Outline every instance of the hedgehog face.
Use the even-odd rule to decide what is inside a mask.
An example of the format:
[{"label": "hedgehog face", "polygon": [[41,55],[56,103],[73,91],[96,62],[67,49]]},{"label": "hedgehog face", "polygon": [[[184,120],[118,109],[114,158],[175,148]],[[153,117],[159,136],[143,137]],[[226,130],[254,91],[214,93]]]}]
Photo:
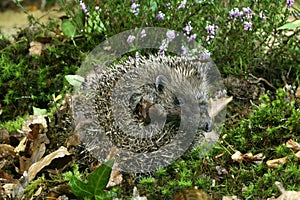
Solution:
[{"label": "hedgehog face", "polygon": [[[152,84],[152,90],[151,94],[147,93],[139,94],[134,94],[130,99],[130,103],[132,111],[135,117],[146,126],[155,120],[155,121],[159,121],[166,120],[162,123],[170,124],[174,125],[178,127],[180,125],[181,115],[181,111],[182,107],[186,104],[184,97],[176,95],[172,88],[168,79],[165,75],[161,74],[155,78],[155,84]],[[206,100],[202,98],[197,100],[198,104],[199,120],[200,121],[199,130],[203,131],[208,132],[212,131],[213,125],[210,117],[208,113],[208,104]]]}]

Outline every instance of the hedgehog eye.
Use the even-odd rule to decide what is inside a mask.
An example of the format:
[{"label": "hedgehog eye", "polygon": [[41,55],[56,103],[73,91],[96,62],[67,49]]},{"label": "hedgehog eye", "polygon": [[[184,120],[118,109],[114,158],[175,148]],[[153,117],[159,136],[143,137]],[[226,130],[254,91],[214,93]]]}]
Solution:
[{"label": "hedgehog eye", "polygon": [[136,108],[137,105],[140,101],[142,97],[141,98],[141,94],[138,94],[136,93],[132,95],[129,100],[129,104],[132,109]]},{"label": "hedgehog eye", "polygon": [[162,92],[167,85],[168,83],[168,79],[163,75],[158,75],[156,78],[155,83],[156,89],[158,92]]},{"label": "hedgehog eye", "polygon": [[182,106],[184,105],[184,100],[181,98],[175,97],[174,100],[174,104],[181,107]]}]

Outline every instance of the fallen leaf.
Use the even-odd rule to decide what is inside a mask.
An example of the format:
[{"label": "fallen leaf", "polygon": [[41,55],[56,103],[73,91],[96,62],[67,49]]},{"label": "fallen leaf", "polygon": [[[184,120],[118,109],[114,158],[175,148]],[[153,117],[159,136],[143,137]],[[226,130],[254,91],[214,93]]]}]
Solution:
[{"label": "fallen leaf", "polygon": [[285,164],[286,163],[286,159],[288,158],[284,157],[282,158],[270,160],[269,159],[266,163],[268,167],[272,168],[276,167],[281,164]]},{"label": "fallen leaf", "polygon": [[139,193],[136,186],[134,186],[133,191],[133,196],[132,200],[147,200],[147,197],[143,197],[139,196]]},{"label": "fallen leaf", "polygon": [[5,158],[9,156],[13,156],[15,155],[15,151],[13,150],[16,149],[12,146],[7,144],[0,144],[0,159],[1,159]]},{"label": "fallen leaf", "polygon": [[45,117],[46,116],[40,115],[30,115],[23,123],[22,128],[22,132],[26,134],[27,135],[32,135],[28,137],[30,138],[34,138],[36,133],[37,130],[39,132],[36,134],[43,132],[47,132],[47,121]]},{"label": "fallen leaf", "polygon": [[296,151],[300,151],[300,144],[296,142],[291,139],[287,141],[286,144],[287,147]]},{"label": "fallen leaf", "polygon": [[[121,184],[121,183],[123,180],[122,173],[121,175],[120,170],[117,162],[115,161],[113,165],[112,170],[111,172],[109,181],[106,187],[112,187]],[[107,156],[106,160],[110,160],[116,157],[119,151],[118,148],[114,147],[112,147],[110,151],[108,156]]]},{"label": "fallen leaf", "polygon": [[62,146],[62,147],[46,156],[39,161],[35,163],[30,166],[28,172],[30,182],[32,180],[33,180],[37,173],[42,170],[45,166],[49,165],[54,159],[66,156],[71,154],[67,151],[67,148],[66,148]]},{"label": "fallen leaf", "polygon": [[29,55],[36,55],[40,56],[42,52],[43,51],[49,47],[51,45],[47,43],[48,44],[44,44],[40,42],[34,41],[33,40],[30,44],[29,53]]},{"label": "fallen leaf", "polygon": [[215,99],[209,99],[209,115],[212,119],[213,118],[219,114],[225,107],[226,109],[227,104],[229,104],[233,99],[233,97],[221,97],[223,98]]},{"label": "fallen leaf", "polygon": [[300,158],[300,151],[299,151],[294,155],[298,158]]},{"label": "fallen leaf", "polygon": [[212,198],[202,190],[195,188],[188,188],[190,189],[186,189],[182,190],[176,194],[173,198],[173,200],[211,200]]},{"label": "fallen leaf", "polygon": [[243,155],[240,151],[236,151],[231,157],[233,161],[240,162],[244,161],[243,160]]},{"label": "fallen leaf", "polygon": [[244,161],[248,162],[250,161],[255,163],[258,164],[262,163],[265,158],[266,157],[262,154],[264,153],[259,153],[255,155],[254,155],[250,152],[249,152],[245,154],[240,153],[242,152],[237,151],[232,155],[232,159],[237,162],[240,162]]},{"label": "fallen leaf", "polygon": [[27,141],[28,141],[27,137],[25,137],[20,141],[19,145],[13,150],[17,153],[24,152],[26,147]]},{"label": "fallen leaf", "polygon": [[0,130],[0,143],[3,144],[9,144],[10,140],[9,136],[9,132],[6,130],[8,129],[2,128]]},{"label": "fallen leaf", "polygon": [[235,196],[224,196],[223,195],[222,200],[240,200],[237,196],[233,195]]},{"label": "fallen leaf", "polygon": [[283,186],[281,182],[276,181],[275,184],[282,194],[276,199],[274,200],[299,200],[300,198],[300,191],[286,191]]},{"label": "fallen leaf", "polygon": [[299,104],[300,102],[300,85],[299,85],[295,93],[296,100]]}]

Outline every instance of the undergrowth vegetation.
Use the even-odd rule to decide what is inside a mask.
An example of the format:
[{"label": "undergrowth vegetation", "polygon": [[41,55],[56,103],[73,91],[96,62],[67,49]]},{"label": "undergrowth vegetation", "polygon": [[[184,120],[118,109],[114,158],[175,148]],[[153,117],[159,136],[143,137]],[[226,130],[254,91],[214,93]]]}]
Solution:
[{"label": "undergrowth vegetation", "polygon": [[[220,140],[211,152],[202,155],[200,147],[185,155],[165,169],[160,169],[151,176],[142,177],[135,183],[141,196],[145,196],[149,199],[171,199],[179,190],[196,186],[210,194],[213,199],[220,199],[225,195],[237,195],[243,199],[264,199],[281,194],[273,182],[280,181],[287,190],[300,190],[300,158],[296,156],[294,151],[287,147],[286,142],[290,140],[300,143],[300,115],[299,96],[295,97],[295,91],[300,82],[299,76],[300,72],[299,24],[299,5],[292,5],[292,1],[273,1],[269,0],[259,1],[215,1],[211,0],[179,1],[175,0],[167,1],[150,0],[112,1],[102,0],[73,1],[57,0],[67,15],[58,20],[46,25],[40,23],[28,13],[31,25],[14,36],[13,41],[2,35],[0,37],[0,128],[5,128],[10,132],[20,129],[24,118],[33,113],[33,107],[47,109],[50,115],[59,110],[56,106],[56,97],[72,92],[72,88],[64,76],[76,73],[85,57],[95,46],[106,39],[123,31],[139,27],[162,27],[182,32],[191,40],[195,40],[209,50],[211,55],[223,77],[234,76],[241,78],[258,77],[264,80],[265,86],[279,89],[267,92],[260,97],[260,104],[251,102],[251,97],[245,99],[251,108],[247,112],[247,118],[232,122],[229,115],[222,132]],[[103,175],[86,175],[84,170],[79,171],[76,163],[76,173],[66,172],[65,174],[46,178],[42,176],[31,182],[27,189],[29,198],[37,189],[39,184],[52,185],[69,182],[72,190],[78,198],[101,199],[98,195],[118,196],[127,199],[132,197],[132,185],[127,182],[109,189],[112,193],[107,193],[105,188],[111,168],[105,168],[107,173]],[[235,161],[232,157],[236,152],[258,154],[262,155],[258,162],[244,158]],[[45,46],[39,53],[30,53],[35,41]],[[102,176],[101,191],[94,188],[92,181]],[[266,161],[285,158],[281,164],[270,167]],[[16,3],[24,10],[20,0]],[[78,191],[82,188],[86,189],[82,194]],[[290,24],[294,19],[298,19],[297,23]],[[231,115],[233,109],[228,108]],[[286,89],[291,85],[291,90]],[[80,177],[84,180],[75,179]]]}]

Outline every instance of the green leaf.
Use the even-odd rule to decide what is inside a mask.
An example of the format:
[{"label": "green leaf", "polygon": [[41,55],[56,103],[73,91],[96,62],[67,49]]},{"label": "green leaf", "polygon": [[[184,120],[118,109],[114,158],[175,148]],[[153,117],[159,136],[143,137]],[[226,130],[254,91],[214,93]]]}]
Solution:
[{"label": "green leaf", "polygon": [[105,189],[110,177],[111,172],[114,161],[114,159],[113,159],[104,163],[90,174],[87,178],[87,183],[84,182],[79,179],[75,176],[72,177],[69,183],[69,185],[74,195],[82,199],[89,199],[93,198],[100,199],[106,199],[103,197],[108,197],[109,193],[104,192],[104,188]]},{"label": "green leaf", "polygon": [[80,180],[74,176],[70,179],[69,185],[74,195],[79,198],[84,199],[89,198],[87,199],[92,199],[94,195],[93,192],[93,188],[91,188],[89,183],[86,183]]},{"label": "green leaf", "polygon": [[45,109],[41,109],[33,106],[33,115],[46,115],[47,114],[47,110]]},{"label": "green leaf", "polygon": [[74,37],[76,34],[76,28],[71,21],[67,20],[65,20],[62,22],[61,29],[62,27],[62,31],[64,34],[65,35],[71,38],[75,38]]},{"label": "green leaf", "polygon": [[97,195],[102,193],[104,189],[105,189],[110,177],[110,175],[114,161],[114,159],[113,159],[104,163],[90,174],[88,177],[88,184],[92,186],[94,189],[94,194]]},{"label": "green leaf", "polygon": [[83,9],[79,9],[77,13],[75,15],[73,19],[73,23],[80,29],[84,29],[85,19],[85,15],[83,11],[81,10]]},{"label": "green leaf", "polygon": [[300,27],[300,20],[299,20],[285,24],[282,26],[278,28],[278,30],[289,29],[295,29]]},{"label": "green leaf", "polygon": [[79,88],[84,81],[84,78],[82,76],[76,75],[66,75],[65,77],[69,84],[70,83],[75,89]]}]

